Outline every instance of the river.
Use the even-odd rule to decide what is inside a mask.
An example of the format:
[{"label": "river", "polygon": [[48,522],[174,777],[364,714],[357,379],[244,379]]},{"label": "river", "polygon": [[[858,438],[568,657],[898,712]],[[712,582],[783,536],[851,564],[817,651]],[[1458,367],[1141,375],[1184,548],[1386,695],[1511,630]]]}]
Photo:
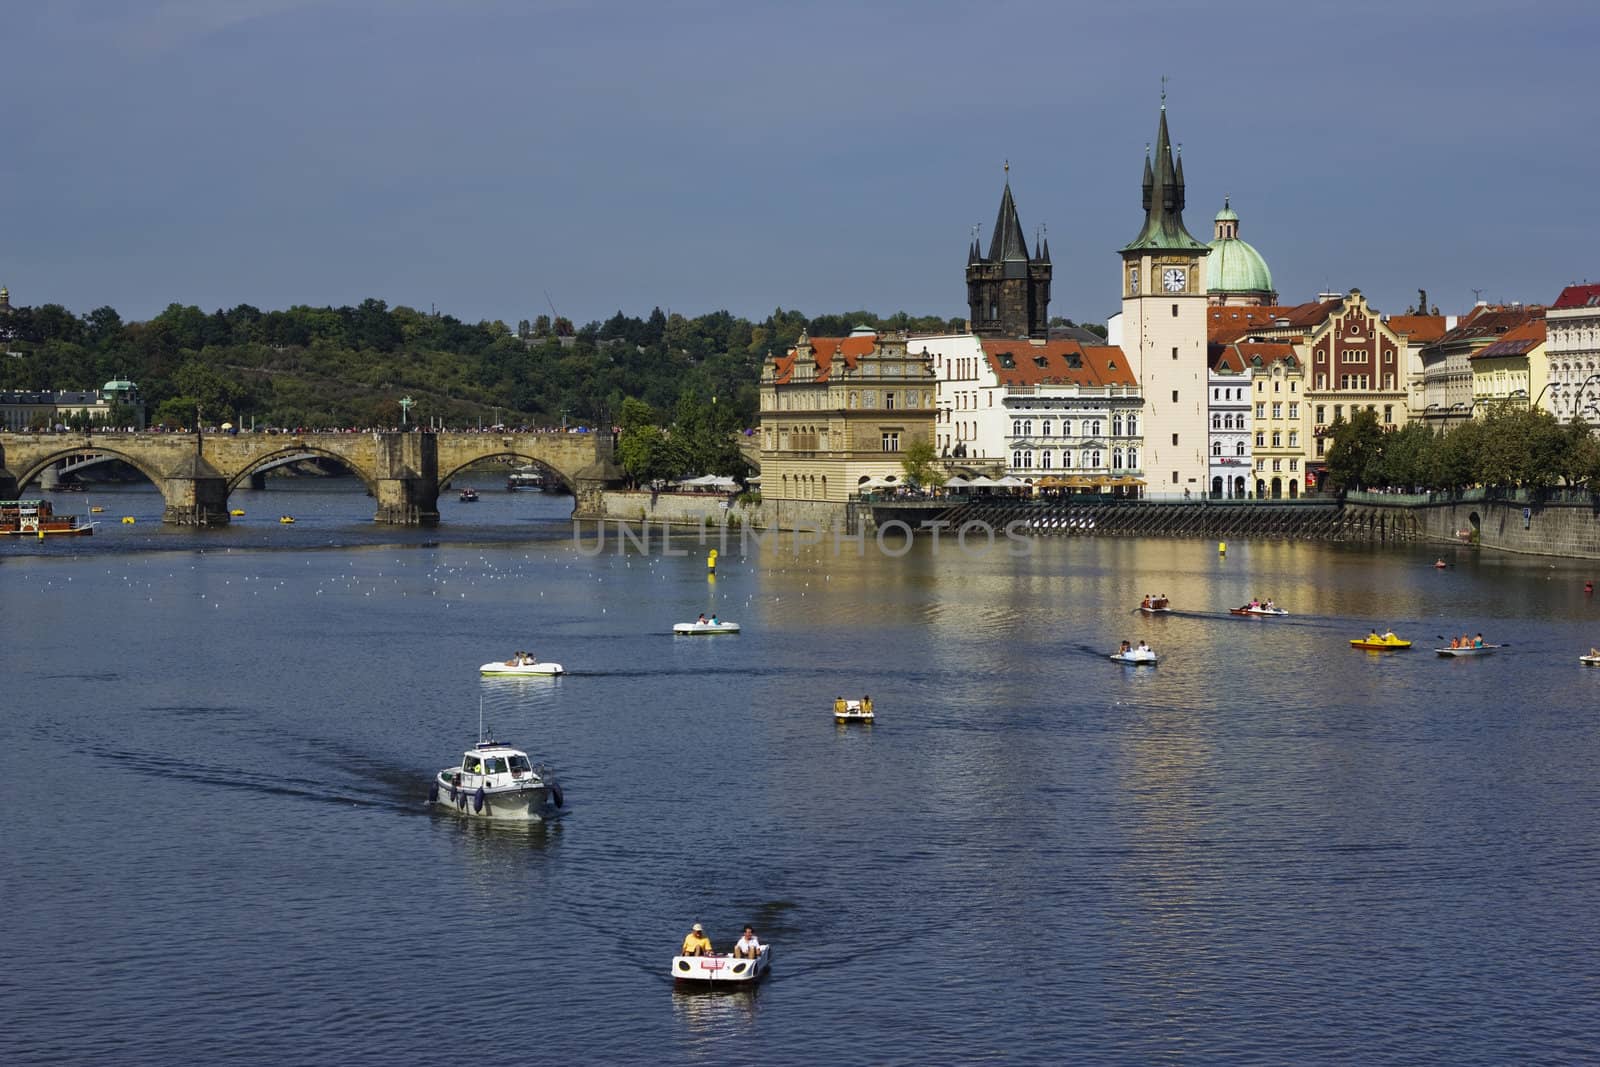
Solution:
[{"label": "river", "polygon": [[[507,493],[485,478],[478,505],[444,497],[438,530],[376,528],[371,501],[341,478],[233,495],[247,514],[226,531],[165,530],[150,486],[54,498],[64,509],[104,506],[94,538],[0,544],[1,760],[6,815],[0,1056],[7,1063],[386,1063],[455,1058],[591,1063],[1567,1063],[1600,1061],[1600,674],[1576,659],[1600,638],[1586,564],[1444,550],[1333,545],[1078,538],[963,551],[774,543],[747,557],[734,541],[709,580],[699,545],[680,556],[571,539],[570,498]],[[492,829],[426,809],[427,780],[476,737],[480,709],[494,732],[560,770],[568,810],[535,830]],[[775,948],[772,974],[753,994],[685,995],[666,976],[675,945],[696,920],[725,949],[747,921]],[[560,679],[479,680],[476,665],[523,647],[568,667]],[[1510,647],[1479,661],[1435,658],[1436,636],[1477,631]],[[674,640],[669,629],[703,611],[744,625],[738,637]],[[1417,651],[1371,655],[1347,647],[1373,624],[1417,640]],[[877,725],[835,727],[832,698],[869,693]],[[1104,658],[1124,638],[1154,645],[1159,668],[1125,669]],[[1251,596],[1271,597],[1294,614],[1278,621],[1227,616]],[[1169,595],[1178,613],[1148,620],[1131,611],[1145,592]]]}]

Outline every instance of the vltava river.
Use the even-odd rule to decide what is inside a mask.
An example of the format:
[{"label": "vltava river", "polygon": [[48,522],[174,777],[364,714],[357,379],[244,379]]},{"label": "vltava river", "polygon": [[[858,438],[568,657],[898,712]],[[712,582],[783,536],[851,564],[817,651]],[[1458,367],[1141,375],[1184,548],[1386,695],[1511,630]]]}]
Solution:
[{"label": "vltava river", "polygon": [[[159,498],[147,488],[90,496],[112,521],[90,539],[0,545],[4,839],[0,1056],[6,1063],[487,1063],[1567,1063],[1600,1061],[1600,672],[1576,661],[1600,636],[1584,566],[1444,549],[1381,550],[1310,543],[1232,543],[1091,539],[1039,541],[1026,556],[917,549],[899,559],[777,544],[756,559],[729,552],[709,582],[702,552],[580,555],[565,524],[571,499],[507,494],[485,479],[482,504],[445,503],[439,531],[374,528],[371,501],[342,481],[234,494],[249,514],[225,532],[162,531]],[[480,703],[495,732],[560,769],[569,810],[533,832],[494,830],[426,810],[427,780],[475,738]],[[772,975],[754,995],[681,995],[666,976],[675,945],[697,920],[724,949],[746,921],[775,946]],[[483,682],[476,666],[522,647],[568,666],[565,678]],[[1436,635],[1478,631],[1511,647],[1485,660],[1442,660],[1426,650]],[[669,627],[707,611],[745,626],[738,638],[672,639]],[[1374,624],[1418,640],[1419,651],[1374,656],[1346,645]],[[877,726],[838,728],[828,714],[835,695],[872,695]],[[1147,639],[1164,657],[1157,669],[1124,669],[1103,658],[1121,639]],[[1252,596],[1272,597],[1294,616],[1267,622],[1224,614]],[[1181,614],[1145,620],[1130,611],[1144,592],[1167,593]]]}]

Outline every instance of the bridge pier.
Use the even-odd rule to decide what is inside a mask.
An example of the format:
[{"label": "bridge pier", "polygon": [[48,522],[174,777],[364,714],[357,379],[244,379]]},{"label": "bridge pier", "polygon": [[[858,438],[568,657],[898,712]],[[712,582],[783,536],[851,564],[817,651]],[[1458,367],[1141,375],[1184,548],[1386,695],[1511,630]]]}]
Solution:
[{"label": "bridge pier", "polygon": [[50,492],[59,489],[61,483],[60,481],[59,464],[52,464],[44,469],[40,474],[38,480],[41,491]]},{"label": "bridge pier", "polygon": [[165,501],[163,523],[184,526],[226,526],[230,519],[228,505],[228,482],[199,456],[194,455],[165,477],[160,487]]},{"label": "bridge pier", "polygon": [[429,433],[382,434],[377,443],[375,490],[378,506],[374,519],[379,524],[435,526],[439,521],[438,443],[436,435]]}]

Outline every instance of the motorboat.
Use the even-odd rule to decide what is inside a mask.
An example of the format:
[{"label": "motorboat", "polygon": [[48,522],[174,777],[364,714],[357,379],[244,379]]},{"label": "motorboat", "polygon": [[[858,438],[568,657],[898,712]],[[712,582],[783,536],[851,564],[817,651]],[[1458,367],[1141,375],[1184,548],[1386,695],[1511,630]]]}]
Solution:
[{"label": "motorboat", "polygon": [[460,764],[439,771],[429,790],[429,804],[447,808],[467,817],[508,822],[539,822],[564,805],[563,792],[553,773],[544,765],[533,765],[526,752],[486,737],[465,751]]},{"label": "motorboat", "polygon": [[1138,609],[1145,614],[1159,614],[1172,612],[1168,598],[1164,597],[1145,597]]},{"label": "motorboat", "polygon": [[863,697],[859,699],[848,699],[840,697],[834,703],[833,712],[836,723],[842,724],[855,723],[873,723],[876,718],[871,697]]},{"label": "motorboat", "polygon": [[1485,644],[1476,646],[1455,648],[1445,647],[1435,648],[1436,653],[1443,657],[1463,657],[1486,656],[1505,646],[1494,644]]},{"label": "motorboat", "polygon": [[1433,565],[1435,569],[1445,569],[1450,565],[1443,559],[1438,559]]},{"label": "motorboat", "polygon": [[562,664],[551,662],[536,662],[526,657],[514,657],[510,660],[485,663],[480,668],[480,674],[487,676],[552,676],[565,674]]},{"label": "motorboat", "polygon": [[475,488],[469,486],[464,488],[460,491],[459,498],[460,502],[478,502],[479,498],[479,494]]},{"label": "motorboat", "polygon": [[1109,656],[1111,660],[1125,664],[1136,665],[1157,665],[1157,656],[1153,649],[1146,647],[1141,647],[1120,651]]},{"label": "motorboat", "polygon": [[1391,633],[1380,635],[1373,633],[1363,638],[1351,639],[1350,643],[1353,648],[1368,650],[1390,650],[1409,649],[1412,645],[1411,641],[1402,639]]},{"label": "motorboat", "polygon": [[1600,666],[1600,655],[1591,654],[1580,656],[1580,662],[1585,665],[1590,666]]},{"label": "motorboat", "polygon": [[1228,614],[1238,616],[1269,617],[1278,617],[1290,615],[1286,610],[1280,608],[1257,604],[1231,609]]},{"label": "motorboat", "polygon": [[755,983],[769,972],[771,959],[771,946],[763,944],[755,958],[741,958],[728,954],[719,955],[675,956],[671,967],[673,979],[679,983],[705,983],[709,985],[734,985]]},{"label": "motorboat", "polygon": [[739,624],[731,622],[709,621],[698,621],[691,623],[678,623],[673,626],[673,633],[677,635],[699,635],[738,634],[741,629]]}]

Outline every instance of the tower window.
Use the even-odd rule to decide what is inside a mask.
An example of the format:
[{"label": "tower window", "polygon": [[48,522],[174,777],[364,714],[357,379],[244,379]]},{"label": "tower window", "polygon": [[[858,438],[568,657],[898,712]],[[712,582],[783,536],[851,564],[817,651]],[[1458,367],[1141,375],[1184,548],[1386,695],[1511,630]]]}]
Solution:
[{"label": "tower window", "polygon": [[1179,403],[1179,390],[1172,390],[1172,403]]},{"label": "tower window", "polygon": [[1179,313],[1179,305],[1175,303],[1171,305],[1171,312],[1173,317],[1178,317]]}]

